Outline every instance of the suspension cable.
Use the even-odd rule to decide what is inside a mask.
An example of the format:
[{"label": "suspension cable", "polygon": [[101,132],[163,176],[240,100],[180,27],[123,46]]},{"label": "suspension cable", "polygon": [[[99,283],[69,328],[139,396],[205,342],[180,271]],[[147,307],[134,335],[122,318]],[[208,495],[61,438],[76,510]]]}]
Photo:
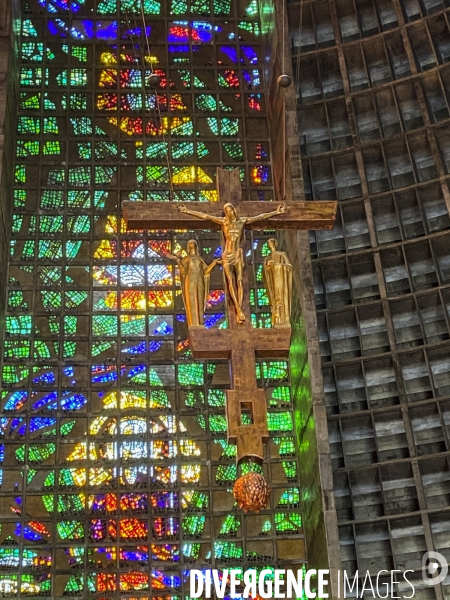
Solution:
[{"label": "suspension cable", "polygon": [[[154,91],[155,95],[155,107],[158,113],[159,121],[159,125],[164,146],[166,150],[166,162],[168,171],[169,187],[169,199],[174,201],[174,190],[172,178],[172,171],[169,156],[169,143],[166,139],[162,114],[161,115],[161,110],[157,88],[155,87]],[[149,63],[150,65],[150,76],[154,73],[149,41],[146,27],[144,9],[144,0],[140,0],[140,10],[142,22],[142,26],[145,37]],[[170,119],[169,115],[170,111],[170,80],[167,76],[167,89],[166,91],[168,116],[166,117],[168,126],[170,126]],[[142,47],[140,44],[141,54],[145,72],[145,59],[143,55]],[[143,82],[144,96],[145,94],[145,77]]]}]

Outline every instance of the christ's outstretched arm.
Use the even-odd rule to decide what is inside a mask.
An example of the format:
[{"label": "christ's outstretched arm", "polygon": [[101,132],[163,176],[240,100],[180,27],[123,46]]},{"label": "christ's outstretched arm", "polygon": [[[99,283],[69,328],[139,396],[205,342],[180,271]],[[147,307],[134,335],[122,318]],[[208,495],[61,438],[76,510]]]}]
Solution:
[{"label": "christ's outstretched arm", "polygon": [[285,213],[287,209],[285,204],[283,204],[278,206],[278,207],[275,211],[267,212],[269,213],[264,213],[251,217],[244,217],[245,219],[246,224],[249,224],[263,220],[266,220],[274,216]]},{"label": "christ's outstretched arm", "polygon": [[179,212],[191,215],[200,219],[207,220],[211,221],[220,225],[222,225],[224,218],[220,217],[212,216],[202,212],[192,210],[186,207],[186,206],[182,204],[177,207]]}]

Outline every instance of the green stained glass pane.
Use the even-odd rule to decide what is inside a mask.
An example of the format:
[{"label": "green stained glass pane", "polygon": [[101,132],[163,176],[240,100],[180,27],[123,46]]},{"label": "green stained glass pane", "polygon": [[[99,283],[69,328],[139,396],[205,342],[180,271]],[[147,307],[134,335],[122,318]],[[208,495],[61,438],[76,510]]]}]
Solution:
[{"label": "green stained glass pane", "polygon": [[[193,124],[191,120],[180,123],[178,124],[177,124],[171,128],[171,134],[175,136],[192,136],[193,134]],[[174,123],[174,121],[171,122]]]},{"label": "green stained glass pane", "polygon": [[38,87],[42,84],[43,78],[43,69],[40,67],[22,67],[20,71],[20,86],[29,86]]},{"label": "green stained glass pane", "polygon": [[45,310],[49,311],[58,310],[61,308],[62,302],[62,296],[61,292],[51,291],[42,291],[41,294],[42,302]]},{"label": "green stained glass pane", "polygon": [[63,256],[63,246],[61,240],[53,239],[38,240],[38,258],[41,259],[60,260]]},{"label": "green stained glass pane", "polygon": [[43,147],[43,154],[46,155],[57,155],[61,154],[61,149],[60,142],[58,141],[48,140],[44,142]]},{"label": "green stained glass pane", "polygon": [[286,386],[280,386],[275,389],[272,395],[273,399],[278,401],[281,403],[290,404],[291,400],[291,397],[290,388]]},{"label": "green stained glass pane", "polygon": [[28,93],[22,92],[20,94],[20,106],[19,104],[20,109],[29,111],[32,110],[40,110],[40,94],[36,94],[31,96]]},{"label": "green stained glass pane", "polygon": [[191,505],[193,509],[198,511],[207,510],[209,503],[209,499],[207,494],[200,492],[196,491],[192,493],[191,501]]},{"label": "green stained glass pane", "polygon": [[217,469],[216,478],[216,482],[220,485],[228,485],[234,483],[237,477],[237,468],[235,464],[230,464],[228,465],[219,465]]},{"label": "green stained glass pane", "polygon": [[240,526],[240,519],[236,516],[231,514],[226,516],[224,520],[220,530],[219,537],[233,537],[237,535],[238,530]]},{"label": "green stained glass pane", "polygon": [[26,379],[29,373],[29,369],[25,367],[18,367],[10,365],[4,365],[2,371],[2,382],[5,386],[9,386],[21,382],[26,383]]},{"label": "green stained glass pane", "polygon": [[181,385],[203,385],[204,381],[204,376],[203,365],[199,364],[180,364],[178,367],[178,380]]},{"label": "green stained glass pane", "polygon": [[187,0],[171,0],[170,10],[170,14],[176,15],[180,15],[188,13]]},{"label": "green stained glass pane", "polygon": [[231,10],[231,0],[213,0],[213,11],[214,15],[229,15]]},{"label": "green stained glass pane", "polygon": [[99,190],[95,190],[93,197],[94,204],[94,208],[99,209],[103,209],[105,206],[106,199],[108,196],[108,192]]},{"label": "green stained glass pane", "polygon": [[200,158],[201,158],[209,154],[209,151],[206,145],[202,142],[197,142],[196,146],[197,148],[197,157]]},{"label": "green stained glass pane", "polygon": [[44,266],[40,268],[39,273],[42,285],[45,286],[59,285],[61,278],[61,270],[58,266],[53,268]]},{"label": "green stained glass pane", "polygon": [[121,332],[123,336],[131,336],[138,335],[140,336],[145,334],[146,320],[145,315],[133,315],[129,316],[127,315],[121,319]]},{"label": "green stained glass pane", "polygon": [[220,121],[221,135],[226,137],[238,135],[239,131],[239,119],[235,118],[234,119],[228,118],[222,118]]},{"label": "green stained glass pane", "polygon": [[30,335],[32,328],[32,320],[31,315],[22,315],[18,316],[6,316],[6,332],[10,335]]},{"label": "green stained glass pane", "polygon": [[40,218],[39,230],[41,234],[50,233],[61,233],[63,230],[63,215],[51,215],[53,216],[42,215]]},{"label": "green stained glass pane", "polygon": [[55,103],[50,100],[47,93],[45,93],[44,96],[44,107],[45,111],[56,110],[56,106]]},{"label": "green stained glass pane", "polygon": [[[205,83],[194,74],[193,77],[194,90],[195,89],[202,89],[207,88],[207,87],[206,83]],[[188,82],[187,82],[188,83],[186,86],[189,90],[190,86]]]},{"label": "green stained glass pane", "polygon": [[25,165],[17,165],[15,168],[15,183],[26,183],[26,169]]},{"label": "green stained glass pane", "polygon": [[212,118],[212,117],[207,119],[208,124],[211,131],[215,136],[219,135],[219,122],[217,118]]},{"label": "green stained glass pane", "polygon": [[182,549],[183,556],[191,561],[194,561],[198,559],[200,554],[201,545],[197,543],[197,544],[190,543],[188,544],[183,544]]},{"label": "green stained glass pane", "polygon": [[20,215],[14,214],[12,220],[12,233],[15,234],[19,233],[22,227],[23,219],[23,215],[18,214]]},{"label": "green stained glass pane", "polygon": [[267,419],[269,427],[269,431],[279,432],[284,431],[291,431],[293,426],[292,421],[292,416],[290,412],[284,412],[282,413],[270,413],[267,415]]},{"label": "green stained glass pane", "polygon": [[77,595],[83,592],[84,586],[84,577],[81,575],[71,575],[64,589],[64,595]]},{"label": "green stained glass pane", "polygon": [[84,302],[85,302],[88,297],[88,293],[85,291],[65,291],[65,305],[67,309],[75,308]]},{"label": "green stained glass pane", "polygon": [[209,0],[191,0],[191,10],[193,14],[206,15],[210,14],[210,9],[211,11]]},{"label": "green stained glass pane", "polygon": [[285,471],[286,476],[288,480],[289,481],[293,480],[296,481],[297,477],[297,463],[292,461],[286,462],[285,460],[282,464]]},{"label": "green stained glass pane", "polygon": [[258,302],[258,306],[267,306],[269,305],[269,301],[267,293],[265,289],[260,287],[257,291]]},{"label": "green stained glass pane", "polygon": [[65,521],[57,523],[57,531],[62,540],[80,540],[84,539],[84,528],[82,522],[74,521]]},{"label": "green stained glass pane", "polygon": [[22,22],[22,33],[24,37],[37,37],[37,32],[34,26],[32,21],[29,19],[24,19]]},{"label": "green stained glass pane", "polygon": [[157,143],[148,142],[146,150],[146,155],[148,158],[155,159],[165,158],[167,156],[168,146],[167,142],[155,142]]},{"label": "green stained glass pane", "polygon": [[57,80],[58,84],[62,87],[66,87],[68,82],[68,76],[67,71],[64,71],[57,76]]},{"label": "green stained glass pane", "polygon": [[178,73],[183,84],[186,89],[190,89],[191,83],[191,75],[190,71],[184,69],[180,69],[179,68]]},{"label": "green stained glass pane", "polygon": [[223,145],[227,153],[232,160],[241,161],[244,159],[242,144],[238,142],[224,142]]},{"label": "green stained glass pane", "polygon": [[257,37],[260,35],[261,31],[260,32],[260,27],[258,22],[248,22],[242,21],[244,22],[239,22],[238,27],[240,29],[245,30],[245,31],[254,35]]},{"label": "green stained glass pane", "polygon": [[[31,445],[28,449],[28,461],[32,464],[41,464],[45,462],[51,455],[55,453],[56,449],[56,445],[53,443],[45,443],[47,444]],[[21,447],[17,449],[15,453],[17,461],[20,463],[25,463],[25,446],[21,446]]]},{"label": "green stained glass pane", "polygon": [[222,101],[223,100],[219,100],[219,104],[221,112],[232,112],[233,109],[225,105]]},{"label": "green stained glass pane", "polygon": [[108,158],[117,156],[118,152],[118,147],[117,143],[111,142],[102,141],[95,144],[95,159],[101,159]]},{"label": "green stained glass pane", "polygon": [[117,171],[117,167],[95,166],[95,184],[109,184]]},{"label": "green stained glass pane", "polygon": [[278,507],[286,507],[297,508],[300,500],[300,496],[299,489],[295,487],[291,487],[283,493],[278,503]]},{"label": "green stained glass pane", "polygon": [[97,8],[97,12],[100,14],[112,14],[116,13],[117,9],[117,0],[102,0],[98,3]]},{"label": "green stained glass pane", "polygon": [[218,440],[223,449],[223,454],[222,452],[221,459],[224,460],[234,460],[236,456],[236,446],[228,443],[226,440]]},{"label": "green stained glass pane", "polygon": [[240,561],[243,555],[243,551],[241,545],[233,542],[216,542],[214,545],[214,550],[215,558],[219,560],[228,561]]},{"label": "green stained glass pane", "polygon": [[69,169],[69,184],[76,186],[86,186],[90,184],[91,176],[91,167],[75,167]]},{"label": "green stained glass pane", "polygon": [[66,514],[83,513],[85,508],[84,497],[82,494],[69,494],[65,495],[58,495],[57,502],[57,509],[59,514]]},{"label": "green stained glass pane", "polygon": [[63,358],[65,359],[69,359],[74,357],[76,352],[76,342],[67,340],[63,340]]},{"label": "green stained glass pane", "polygon": [[41,200],[41,208],[47,210],[59,210],[64,207],[63,192],[59,190],[45,190],[42,195]]},{"label": "green stained glass pane", "polygon": [[75,335],[77,331],[77,325],[78,319],[75,315],[64,316],[64,331],[66,335]]},{"label": "green stained glass pane", "polygon": [[[77,93],[73,93],[75,94],[70,94],[69,99],[69,108],[72,110],[86,110],[87,108],[87,98],[85,94]],[[67,106],[63,107],[67,108]]]},{"label": "green stained glass pane", "polygon": [[68,198],[68,206],[71,208],[80,208],[87,209],[91,207],[91,192],[87,191],[69,190],[67,198]]},{"label": "green stained glass pane", "polygon": [[24,61],[26,60],[30,61],[39,62],[43,61],[44,44],[40,42],[24,42],[22,45],[22,57]]},{"label": "green stained glass pane", "polygon": [[18,140],[16,149],[16,153],[17,157],[22,157],[37,156],[40,154],[40,142],[36,140],[37,141],[28,141]]},{"label": "green stained glass pane", "polygon": [[60,330],[60,323],[59,318],[55,317],[56,316],[51,316],[49,319],[49,328],[52,334],[59,334]]},{"label": "green stained glass pane", "polygon": [[92,149],[91,142],[81,142],[77,144],[78,150],[78,155],[80,159],[85,160],[90,160],[92,156]]},{"label": "green stained glass pane", "polygon": [[254,17],[258,15],[258,4],[257,0],[251,0],[251,1],[246,9],[246,11],[247,15]]},{"label": "green stained glass pane", "polygon": [[57,121],[56,117],[44,117],[43,122],[43,133],[48,134],[56,134],[56,136],[59,132]]},{"label": "green stained glass pane", "polygon": [[34,345],[34,355],[35,359],[41,360],[42,359],[49,359],[51,356],[49,345],[45,342],[41,340],[35,340]]},{"label": "green stained glass pane", "polygon": [[93,341],[91,348],[91,356],[93,357],[97,356],[102,353],[114,346],[113,342],[103,341]]},{"label": "green stained glass pane", "polygon": [[197,109],[202,111],[209,112],[213,112],[217,110],[217,102],[214,95],[208,94],[202,94],[198,96],[197,95],[195,100]]},{"label": "green stained glass pane", "polygon": [[59,169],[51,169],[49,172],[47,182],[48,186],[53,187],[51,186],[56,186],[64,184],[65,180],[65,170],[61,168]]},{"label": "green stained glass pane", "polygon": [[[151,390],[150,393],[149,404],[151,409],[157,409],[170,408],[169,400],[166,392],[162,390]],[[144,397],[144,392],[136,391],[135,395]]]},{"label": "green stained glass pane", "polygon": [[4,348],[3,355],[5,359],[10,360],[15,360],[20,359],[25,360],[29,358],[30,354],[30,342],[25,340],[18,341],[14,341],[6,340],[4,343]]},{"label": "green stained glass pane", "polygon": [[[142,9],[144,14],[151,15],[159,15],[161,10],[161,0],[142,0]],[[136,13],[140,13],[141,9],[141,0],[121,0],[121,8],[124,10],[128,10]]]},{"label": "green stained glass pane", "polygon": [[283,437],[279,438],[274,438],[274,442],[279,446],[279,450],[280,456],[295,456],[296,453],[294,441],[292,437]]},{"label": "green stained glass pane", "polygon": [[93,133],[92,123],[91,118],[87,117],[71,117],[70,119],[73,129],[75,135],[89,135]]},{"label": "green stained glass pane", "polygon": [[8,310],[14,310],[22,307],[26,310],[28,307],[24,300],[23,292],[19,290],[10,290],[8,293]]},{"label": "green stained glass pane", "polygon": [[87,62],[87,49],[86,47],[76,46],[72,46],[72,56],[77,59],[81,62]]},{"label": "green stained glass pane", "polygon": [[198,516],[187,516],[183,518],[183,533],[185,538],[194,537],[200,536],[202,534],[205,524],[206,519],[205,516]]},{"label": "green stained glass pane", "polygon": [[87,85],[87,69],[73,68],[68,71],[64,71],[58,75],[57,75],[56,79],[59,85],[65,87],[69,82],[70,86],[79,87],[83,87]]},{"label": "green stained glass pane", "polygon": [[226,395],[224,390],[220,390],[208,389],[208,405],[211,407],[225,407]]},{"label": "green stained glass pane", "polygon": [[181,142],[179,143],[174,143],[172,146],[172,159],[185,159],[194,156],[194,142]]},{"label": "green stained glass pane", "polygon": [[226,137],[230,137],[238,135],[239,131],[239,119],[235,118],[225,118],[219,119],[211,117],[207,117],[207,121],[211,131],[215,135],[221,135]]},{"label": "green stained glass pane", "polygon": [[271,380],[283,380],[288,376],[287,363],[283,361],[274,361],[274,362],[258,364],[256,369],[258,378],[261,376],[261,366],[262,368],[262,375],[266,381]]},{"label": "green stained glass pane", "polygon": [[90,219],[89,215],[81,215],[76,217],[74,216],[69,216],[67,224],[67,230],[72,234],[85,234],[89,233],[90,229]]},{"label": "green stained glass pane", "polygon": [[216,433],[222,433],[226,432],[227,428],[226,420],[225,416],[221,415],[210,415],[209,420],[209,425],[211,433],[215,434]]},{"label": "green stained glass pane", "polygon": [[117,316],[113,315],[92,315],[92,332],[94,336],[118,336],[118,323]]},{"label": "green stained glass pane", "polygon": [[[169,179],[169,171],[167,166],[146,166],[146,181],[149,182],[168,183]],[[137,167],[136,172],[136,179],[139,184],[143,182],[143,167]]]},{"label": "green stained glass pane", "polygon": [[24,207],[26,201],[27,195],[25,190],[17,189],[15,190],[14,191],[14,209],[19,209]]},{"label": "green stained glass pane", "polygon": [[39,134],[41,129],[40,124],[40,119],[37,117],[19,116],[17,126],[17,130],[19,134]]}]

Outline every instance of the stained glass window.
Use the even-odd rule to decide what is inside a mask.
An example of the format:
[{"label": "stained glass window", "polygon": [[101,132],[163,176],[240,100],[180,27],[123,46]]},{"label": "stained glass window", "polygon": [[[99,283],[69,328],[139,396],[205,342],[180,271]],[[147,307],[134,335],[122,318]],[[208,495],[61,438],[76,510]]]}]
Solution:
[{"label": "stained glass window", "polygon": [[[22,36],[10,276],[2,362],[2,399],[0,461],[1,495],[8,497],[0,537],[0,592],[9,595],[91,598],[104,595],[177,600],[187,596],[186,572],[196,561],[222,568],[262,565],[276,566],[291,558],[285,541],[296,536],[301,547],[300,493],[288,365],[283,362],[262,362],[257,365],[257,380],[267,393],[271,442],[265,472],[273,488],[272,505],[258,517],[244,516],[235,504],[230,490],[237,475],[236,449],[226,441],[225,391],[229,385],[228,366],[222,361],[194,362],[190,352],[178,274],[166,254],[181,253],[190,235],[184,232],[126,232],[120,213],[121,200],[217,201],[215,167],[239,168],[245,198],[272,201],[271,161],[261,68],[263,47],[257,3],[251,0],[144,0],[142,4],[133,0],[101,0],[93,5],[83,0],[23,0]],[[248,266],[256,275],[251,294],[254,325],[267,326],[270,321],[260,272],[268,235],[262,233],[247,239]],[[205,325],[211,329],[225,326],[223,281],[219,268],[213,272]],[[218,235],[205,232],[195,234],[207,262],[220,255]],[[153,69],[162,79],[158,90],[151,89],[147,79]]]}]

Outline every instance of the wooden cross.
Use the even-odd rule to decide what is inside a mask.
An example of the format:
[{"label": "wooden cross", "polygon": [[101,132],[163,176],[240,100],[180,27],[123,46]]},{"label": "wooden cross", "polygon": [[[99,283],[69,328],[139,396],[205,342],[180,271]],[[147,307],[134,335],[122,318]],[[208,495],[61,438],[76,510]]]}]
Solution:
[{"label": "wooden cross", "polygon": [[[269,440],[265,391],[257,386],[255,363],[255,357],[273,360],[289,358],[291,327],[263,329],[253,328],[251,324],[248,279],[244,268],[244,301],[242,307],[246,318],[243,323],[237,323],[235,308],[227,293],[228,329],[207,329],[198,326],[189,328],[189,340],[194,359],[230,359],[231,390],[227,390],[226,411],[229,443],[237,444],[237,464],[247,460],[263,462],[263,444]],[[178,202],[123,202],[123,211],[127,230],[156,229],[221,229],[220,225],[211,221],[204,221],[178,210]],[[268,221],[256,221],[246,227],[252,229],[332,229],[336,218],[337,202],[311,202],[295,201],[287,204],[287,213],[271,217]],[[217,168],[217,187],[220,203],[188,202],[188,208],[218,217],[223,216],[224,203],[233,203],[240,216],[251,217],[272,209],[276,204],[243,200],[238,169],[227,171]]]}]

